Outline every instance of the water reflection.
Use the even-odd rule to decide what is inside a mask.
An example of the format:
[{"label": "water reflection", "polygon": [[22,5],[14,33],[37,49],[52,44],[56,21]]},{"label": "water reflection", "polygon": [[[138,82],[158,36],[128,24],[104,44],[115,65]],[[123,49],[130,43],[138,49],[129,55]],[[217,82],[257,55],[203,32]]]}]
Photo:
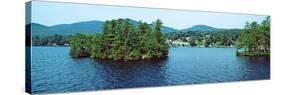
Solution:
[{"label": "water reflection", "polygon": [[270,79],[270,57],[239,57],[235,55],[235,48],[173,48],[169,49],[169,57],[159,60],[131,61],[125,62],[121,61],[101,60],[89,58],[72,59],[69,55],[69,48],[65,47],[32,47],[32,63],[31,68],[32,84],[32,89],[34,93],[81,91],[107,89],[120,88],[143,87],[154,86],[177,85],[191,84],[212,83],[221,82],[240,81],[251,80]]},{"label": "water reflection", "polygon": [[101,60],[93,59],[92,63],[94,64],[98,64],[102,65],[96,68],[98,72],[97,73],[101,75],[103,85],[102,88],[107,88],[105,89],[112,88],[127,88],[134,87],[153,86],[159,86],[164,85],[166,84],[164,76],[164,68],[168,58],[163,58],[165,59],[156,60],[136,61],[129,61],[127,62],[121,61]]}]

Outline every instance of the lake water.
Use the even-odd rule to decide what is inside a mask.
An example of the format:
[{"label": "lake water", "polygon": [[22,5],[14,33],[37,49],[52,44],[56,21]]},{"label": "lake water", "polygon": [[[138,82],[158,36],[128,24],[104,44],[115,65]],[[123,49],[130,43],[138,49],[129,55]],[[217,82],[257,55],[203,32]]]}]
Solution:
[{"label": "lake water", "polygon": [[33,47],[32,50],[32,93],[45,93],[83,91],[120,88],[144,87],[151,86],[181,85],[188,84],[214,83],[219,82],[227,82],[238,81],[253,80],[270,79],[270,57],[236,57],[234,48],[184,48],[186,47],[172,48],[169,51],[169,57],[161,60],[149,61],[119,62],[114,61],[96,60],[90,58],[72,59],[69,55],[69,47]]}]

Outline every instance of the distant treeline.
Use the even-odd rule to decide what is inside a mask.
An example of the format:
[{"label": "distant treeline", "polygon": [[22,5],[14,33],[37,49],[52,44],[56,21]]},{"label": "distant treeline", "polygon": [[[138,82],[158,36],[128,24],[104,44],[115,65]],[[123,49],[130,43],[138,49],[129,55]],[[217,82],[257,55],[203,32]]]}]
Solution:
[{"label": "distant treeline", "polygon": [[[246,22],[245,27],[242,32],[241,32],[237,41],[237,55],[244,55],[248,56],[257,55],[270,55],[270,17],[268,17],[260,23],[255,22],[257,21],[250,22]],[[243,52],[239,52],[239,49],[243,49],[244,50]]]},{"label": "distant treeline", "polygon": [[[241,30],[239,29],[230,29],[228,30],[208,32],[193,31],[183,32],[175,32],[163,33],[163,37],[164,36],[166,40],[173,40],[171,41],[181,40],[181,41],[190,43],[191,46],[203,45],[207,47],[212,46],[210,45],[225,46],[235,45],[235,43]],[[67,46],[69,43],[69,39],[74,35],[63,35],[55,34],[57,35],[43,36],[33,36],[32,39],[32,45],[35,46]]]},{"label": "distant treeline", "polygon": [[166,33],[165,36],[167,39],[173,42],[178,42],[176,41],[184,42],[188,43],[191,47],[199,46],[210,47],[215,47],[230,46],[234,46],[237,39],[240,31],[242,30],[240,29],[224,29],[226,30],[214,31],[203,32],[201,31],[196,31],[180,32],[176,32]]},{"label": "distant treeline", "polygon": [[161,32],[162,21],[158,19],[154,22],[152,26],[144,22],[140,22],[140,24],[136,25],[131,24],[128,19],[120,19],[114,20],[104,22],[102,34],[87,35],[79,34],[74,35],[70,40],[70,55],[75,58],[80,57],[90,56],[94,58],[104,59],[121,60],[135,60],[142,59],[161,58],[166,57],[168,53],[168,45],[165,41],[165,39]]},{"label": "distant treeline", "polygon": [[35,46],[66,46],[68,45],[68,41],[70,37],[71,39],[71,36],[65,35],[61,35],[55,34],[57,35],[43,36],[33,36],[32,39],[32,45]]}]

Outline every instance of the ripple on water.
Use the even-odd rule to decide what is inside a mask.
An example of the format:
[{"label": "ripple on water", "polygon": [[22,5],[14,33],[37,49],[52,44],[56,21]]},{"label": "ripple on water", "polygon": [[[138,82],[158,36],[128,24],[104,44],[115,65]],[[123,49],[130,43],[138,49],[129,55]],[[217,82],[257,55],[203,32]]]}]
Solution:
[{"label": "ripple on water", "polygon": [[169,57],[161,60],[147,61],[141,61],[123,62],[104,60],[97,60],[89,58],[73,59],[68,55],[69,49],[68,47],[33,47],[32,50],[32,88],[34,93],[66,92],[73,91],[81,91],[107,89],[137,87],[154,86],[175,85],[209,83],[217,82],[240,81],[247,80],[268,79],[270,78],[269,57],[238,57],[234,55],[235,49],[221,48],[171,48],[169,51]]}]

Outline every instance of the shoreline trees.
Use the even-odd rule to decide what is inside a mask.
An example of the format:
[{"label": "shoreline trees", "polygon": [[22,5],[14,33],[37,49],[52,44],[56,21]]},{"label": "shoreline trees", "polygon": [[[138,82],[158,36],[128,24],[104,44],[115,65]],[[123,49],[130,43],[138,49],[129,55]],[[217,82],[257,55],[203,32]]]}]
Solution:
[{"label": "shoreline trees", "polygon": [[168,44],[172,47],[182,46],[191,47],[212,47],[219,48],[234,47],[236,41],[241,30],[242,29],[223,29],[225,30],[215,31],[211,31],[206,32],[202,31],[190,31],[184,32],[178,31],[180,32],[174,32],[166,33],[164,34],[167,40],[169,40],[170,43]]},{"label": "shoreline trees", "polygon": [[41,37],[43,36],[33,36],[32,39],[32,46],[67,46],[68,42],[68,40],[70,37],[71,36],[62,35],[54,34],[56,35],[45,36]]},{"label": "shoreline trees", "polygon": [[136,60],[143,59],[160,58],[168,56],[168,45],[165,41],[165,39],[161,32],[161,28],[162,24],[161,20],[157,19],[152,26],[144,22],[140,22],[136,25],[129,22],[129,19],[116,19],[118,20],[112,19],[114,20],[106,21],[104,24],[103,30],[101,34],[86,35],[82,36],[82,34],[78,34],[74,36],[70,40],[70,55],[75,58],[82,57],[86,57],[83,55],[87,55],[94,58],[104,59],[121,60],[127,61],[128,60]]},{"label": "shoreline trees", "polygon": [[[260,23],[260,24],[254,21],[252,22],[246,22],[244,30],[241,32],[236,43],[237,51],[236,49],[236,53],[239,57],[239,55],[246,56],[259,56],[270,55],[270,17],[267,17],[267,18]],[[240,53],[239,49],[243,49],[242,53],[241,51]]]}]

